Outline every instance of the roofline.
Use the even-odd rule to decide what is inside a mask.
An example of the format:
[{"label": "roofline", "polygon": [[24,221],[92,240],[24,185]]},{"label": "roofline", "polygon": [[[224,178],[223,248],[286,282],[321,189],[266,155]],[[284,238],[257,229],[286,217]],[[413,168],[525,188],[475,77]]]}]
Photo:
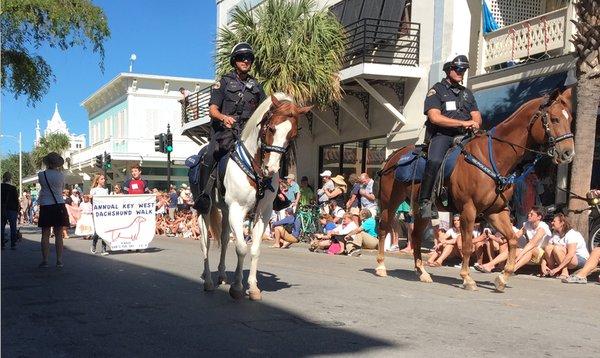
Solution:
[{"label": "roofline", "polygon": [[173,76],[153,75],[137,73],[125,72],[121,72],[111,80],[105,84],[96,91],[86,98],[79,104],[84,107],[91,99],[118,81],[122,78],[140,78],[145,79],[168,80],[175,81],[194,82],[205,83],[209,85],[214,83],[216,81],[213,79],[205,79],[199,78],[181,77]]}]

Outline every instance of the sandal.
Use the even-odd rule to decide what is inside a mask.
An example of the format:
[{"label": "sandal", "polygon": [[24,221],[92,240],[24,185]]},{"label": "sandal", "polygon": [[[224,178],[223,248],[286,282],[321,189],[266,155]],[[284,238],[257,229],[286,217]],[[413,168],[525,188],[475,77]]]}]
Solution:
[{"label": "sandal", "polygon": [[474,266],[475,270],[476,270],[482,273],[489,273],[493,272],[491,270],[487,270],[483,265],[479,265],[477,262]]},{"label": "sandal", "polygon": [[587,284],[587,279],[586,277],[582,277],[584,278],[575,275],[571,275],[566,278],[561,279],[562,282],[565,283]]}]

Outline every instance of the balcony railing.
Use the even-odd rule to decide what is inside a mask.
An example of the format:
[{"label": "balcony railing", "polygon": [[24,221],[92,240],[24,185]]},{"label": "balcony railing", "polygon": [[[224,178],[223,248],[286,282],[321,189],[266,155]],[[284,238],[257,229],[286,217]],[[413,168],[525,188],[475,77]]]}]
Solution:
[{"label": "balcony railing", "polygon": [[187,96],[182,106],[182,124],[188,123],[192,121],[204,118],[208,116],[208,105],[210,98],[210,93],[211,87],[208,87],[200,91],[195,92]]},{"label": "balcony railing", "polygon": [[385,20],[373,18],[363,18],[354,23],[348,25],[344,28],[346,35],[346,52],[344,58],[344,67],[348,67],[362,63],[395,64],[396,65],[415,66],[419,66],[419,56],[420,24],[416,23]]},{"label": "balcony railing", "polygon": [[483,36],[483,68],[488,70],[499,64],[508,63],[527,62],[548,56],[561,55],[569,44],[566,40],[566,29],[569,24],[568,13],[568,6],[521,22],[510,25],[489,33]]}]

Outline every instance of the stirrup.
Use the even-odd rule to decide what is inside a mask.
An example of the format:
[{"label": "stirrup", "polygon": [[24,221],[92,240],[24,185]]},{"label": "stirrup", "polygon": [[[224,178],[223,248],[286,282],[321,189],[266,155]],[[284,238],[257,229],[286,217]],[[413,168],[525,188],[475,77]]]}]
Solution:
[{"label": "stirrup", "polygon": [[428,219],[437,219],[438,217],[438,212],[436,207],[433,203],[433,202],[429,200],[426,200],[420,203],[419,204],[419,213],[421,218]]}]

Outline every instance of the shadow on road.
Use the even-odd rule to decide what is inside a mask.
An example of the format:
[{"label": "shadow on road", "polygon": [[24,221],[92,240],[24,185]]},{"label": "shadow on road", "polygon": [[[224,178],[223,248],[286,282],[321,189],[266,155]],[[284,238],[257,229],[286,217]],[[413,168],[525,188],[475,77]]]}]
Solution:
[{"label": "shadow on road", "polygon": [[[185,266],[181,276],[166,272],[162,267],[152,268],[108,258],[66,250],[64,268],[36,269],[40,259],[39,242],[23,239],[17,250],[2,252],[2,354],[7,357],[36,356],[141,356],[148,357],[241,355],[246,356],[302,356],[358,353],[393,346],[390,342],[350,331],[342,321],[313,319],[292,312],[302,312],[306,307],[291,307],[287,310],[264,301],[251,303],[247,298],[236,302],[229,297],[227,284],[211,293],[203,292],[200,280],[188,279],[193,276]],[[283,282],[274,274],[260,271],[259,281],[264,291],[276,291],[291,287],[289,283]],[[151,266],[153,256],[147,256],[143,264]],[[401,351],[403,344],[392,344]],[[229,271],[229,279],[234,277]]]},{"label": "shadow on road", "polygon": [[[459,288],[463,288],[463,283],[462,279],[453,277],[436,275],[435,271],[431,270],[426,270],[431,276],[434,282]],[[409,269],[388,269],[387,272],[388,276],[408,281],[413,281],[418,282],[419,278],[413,270]],[[480,281],[476,280],[478,288],[493,291],[495,292],[495,287],[493,282],[489,281]],[[369,273],[375,276],[375,269],[367,268],[359,270],[361,271]],[[456,273],[458,276],[458,267]],[[510,286],[506,287],[510,289]]]}]

